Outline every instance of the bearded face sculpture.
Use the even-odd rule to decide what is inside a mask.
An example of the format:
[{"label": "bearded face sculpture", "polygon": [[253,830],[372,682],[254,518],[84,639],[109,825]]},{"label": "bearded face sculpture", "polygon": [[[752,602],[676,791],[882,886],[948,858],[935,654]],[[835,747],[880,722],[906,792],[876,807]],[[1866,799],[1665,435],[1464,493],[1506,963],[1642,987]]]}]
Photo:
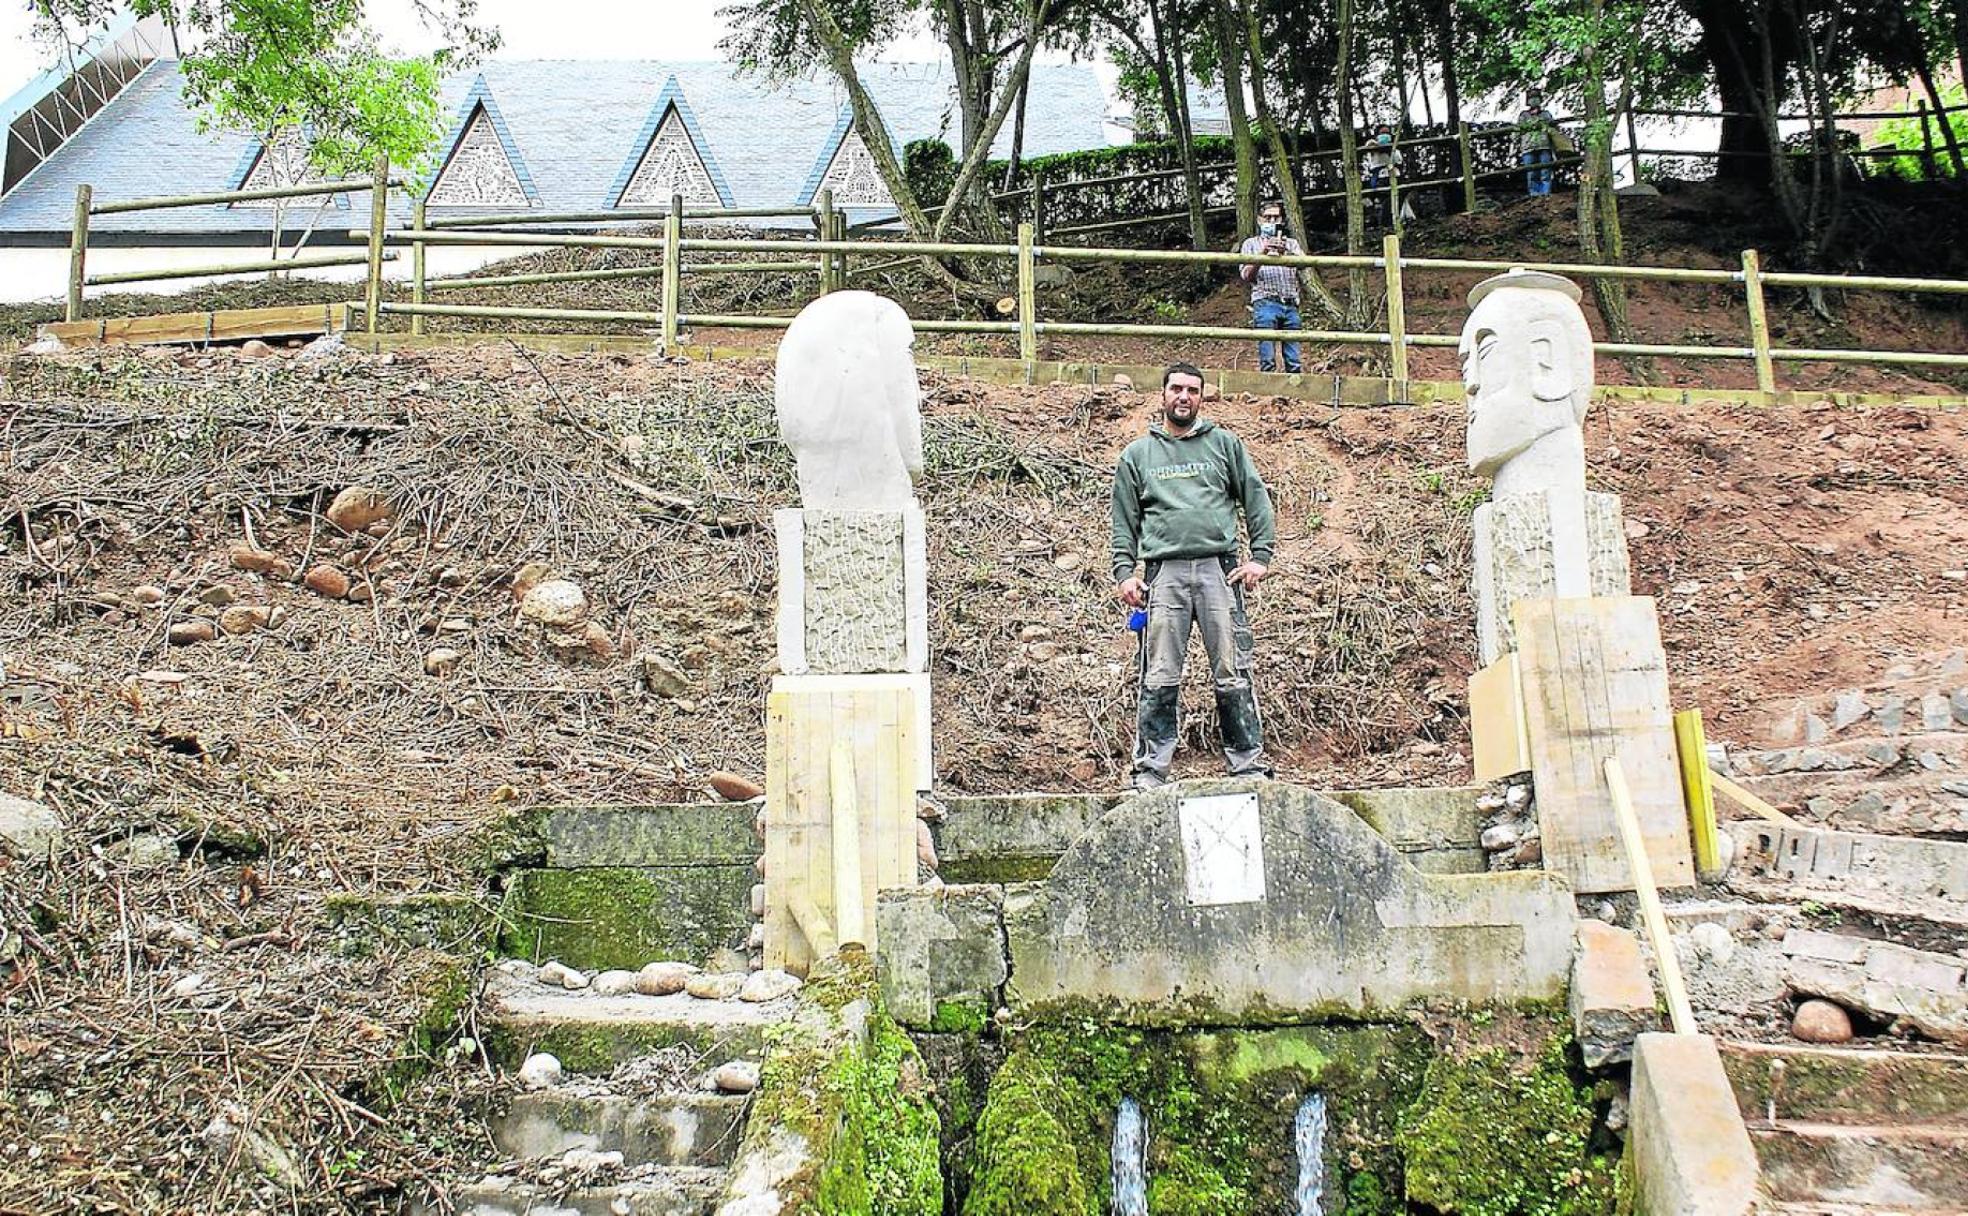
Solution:
[{"label": "bearded face sculpture", "polygon": [[[1593,388],[1592,338],[1578,303],[1580,291],[1571,281],[1543,272],[1514,271],[1481,282],[1470,294],[1472,310],[1461,332],[1459,351],[1466,394],[1468,466],[1477,473],[1503,482],[1513,463],[1521,461],[1551,435],[1579,434]],[[1554,466],[1529,470],[1531,477],[1511,477],[1513,490],[1539,487],[1546,476],[1570,477]],[[1578,480],[1582,489],[1582,434],[1578,443],[1561,445],[1579,454]],[[1535,453],[1528,458],[1535,464],[1543,463]]]}]

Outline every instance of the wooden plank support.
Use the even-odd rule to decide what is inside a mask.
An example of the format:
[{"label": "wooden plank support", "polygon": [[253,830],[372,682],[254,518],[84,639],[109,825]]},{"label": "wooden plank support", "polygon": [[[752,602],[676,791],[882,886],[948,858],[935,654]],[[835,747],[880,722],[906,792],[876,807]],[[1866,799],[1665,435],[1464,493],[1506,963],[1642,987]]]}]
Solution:
[{"label": "wooden plank support", "polygon": [[[419,241],[412,245],[412,304],[419,305],[426,303],[426,245]],[[412,224],[413,232],[423,232],[426,228],[427,195],[418,199],[414,205]],[[410,332],[414,335],[423,335],[426,327],[426,318],[422,313],[411,315]]]},{"label": "wooden plank support", "polygon": [[1027,383],[1031,383],[1037,360],[1037,322],[1035,298],[1034,226],[1030,223],[1021,223],[1018,230],[1017,274],[1019,342],[1020,359],[1027,369]]},{"label": "wooden plank support", "polygon": [[1712,874],[1720,868],[1716,815],[1707,759],[1705,733],[1701,712],[1698,708],[1674,714],[1674,728],[1684,796],[1687,805],[1696,867],[1699,873]]},{"label": "wooden plank support", "polygon": [[1602,765],[1607,758],[1620,757],[1654,875],[1667,887],[1692,886],[1695,874],[1668,697],[1666,664],[1654,601],[1646,596],[1517,601],[1513,610],[1546,868],[1564,875],[1579,894],[1631,890],[1630,869],[1621,855],[1619,829]]},{"label": "wooden plank support", "polygon": [[1774,369],[1759,256],[1757,250],[1749,249],[1742,252],[1743,280],[1745,289],[1752,348],[1754,355],[1758,388],[1763,392],[1775,391]]},{"label": "wooden plank support", "polygon": [[1708,778],[1713,790],[1723,794],[1738,805],[1760,818],[1792,828],[1805,830],[1806,826],[1765,801],[1727,777],[1710,769]]},{"label": "wooden plank support", "polygon": [[92,198],[92,185],[82,182],[76,189],[71,237],[69,278],[65,316],[66,321],[72,323],[80,320],[83,306],[83,292],[86,279],[86,261]]},{"label": "wooden plank support", "polygon": [[1475,781],[1484,783],[1532,770],[1532,765],[1524,707],[1521,676],[1515,652],[1505,654],[1469,678],[1470,724]]},{"label": "wooden plank support", "polygon": [[1649,859],[1649,846],[1642,832],[1619,757],[1611,755],[1604,760],[1603,768],[1633,885],[1656,958],[1668,1006],[1671,1029],[1678,1034],[1696,1034],[1698,1029],[1665,919]]},{"label": "wooden plank support", "polygon": [[236,341],[252,338],[316,336],[339,328],[334,319],[339,305],[308,304],[262,308],[162,314],[75,322],[54,322],[41,327],[40,332],[70,343],[94,342],[137,345]]},{"label": "wooden plank support", "polygon": [[1409,367],[1405,322],[1404,293],[1401,262],[1400,237],[1397,231],[1383,237],[1383,251],[1392,384],[1389,390],[1401,401],[1406,401]]},{"label": "wooden plank support", "polygon": [[389,163],[387,155],[378,155],[371,190],[371,212],[368,236],[368,268],[365,286],[366,331],[372,335],[379,331],[383,267],[384,233],[387,222],[389,177],[388,173]]},{"label": "wooden plank support", "polygon": [[679,343],[679,312],[681,293],[682,196],[675,192],[664,220],[663,271],[661,291],[661,344],[664,355],[673,354]]}]

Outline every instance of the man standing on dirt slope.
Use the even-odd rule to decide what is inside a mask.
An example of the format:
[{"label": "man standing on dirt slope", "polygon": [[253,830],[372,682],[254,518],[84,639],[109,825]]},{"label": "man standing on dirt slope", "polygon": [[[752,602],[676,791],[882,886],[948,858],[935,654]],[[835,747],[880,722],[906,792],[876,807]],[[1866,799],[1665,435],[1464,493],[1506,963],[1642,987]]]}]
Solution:
[{"label": "man standing on dirt slope", "polygon": [[1517,117],[1518,132],[1517,141],[1520,163],[1527,166],[1527,189],[1531,198],[1550,195],[1554,171],[1549,167],[1555,159],[1553,139],[1556,118],[1543,104],[1543,96],[1540,90],[1532,89],[1527,92],[1525,107]]},{"label": "man standing on dirt slope", "polygon": [[[1239,266],[1240,276],[1250,287],[1250,305],[1254,328],[1293,331],[1301,329],[1298,274],[1293,267],[1247,264]],[[1300,255],[1304,251],[1296,240],[1285,235],[1282,205],[1276,202],[1266,202],[1259,211],[1259,234],[1243,241],[1239,252],[1248,255]],[[1267,372],[1277,371],[1273,345],[1281,345],[1285,372],[1295,375],[1301,371],[1299,342],[1258,342],[1259,370]]]},{"label": "man standing on dirt slope", "polygon": [[[1119,461],[1112,492],[1112,568],[1118,599],[1133,608],[1147,607],[1147,621],[1141,632],[1139,700],[1132,772],[1135,789],[1149,789],[1166,783],[1177,743],[1179,690],[1192,625],[1200,629],[1209,656],[1227,767],[1231,775],[1272,775],[1263,755],[1262,728],[1252,683],[1254,645],[1243,597],[1267,575],[1275,543],[1274,513],[1267,490],[1242,440],[1201,416],[1204,377],[1196,367],[1178,362],[1165,370],[1162,421],[1126,448]],[[1238,563],[1238,518],[1240,509],[1249,535],[1249,560]]]}]

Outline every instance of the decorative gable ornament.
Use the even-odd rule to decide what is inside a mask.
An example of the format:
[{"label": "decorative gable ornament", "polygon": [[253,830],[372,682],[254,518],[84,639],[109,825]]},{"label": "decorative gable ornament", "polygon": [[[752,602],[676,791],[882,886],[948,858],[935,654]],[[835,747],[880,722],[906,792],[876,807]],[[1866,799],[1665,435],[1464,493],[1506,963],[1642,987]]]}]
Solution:
[{"label": "decorative gable ornament", "polygon": [[482,101],[475,106],[451,154],[434,181],[426,200],[428,207],[527,207],[531,202],[528,191],[507,150],[506,145]]},{"label": "decorative gable ornament", "polygon": [[648,140],[643,155],[614,204],[619,207],[666,207],[674,195],[681,195],[687,206],[718,209],[727,205],[678,107],[673,101],[668,104],[653,136]]},{"label": "decorative gable ornament", "polygon": [[[329,181],[309,160],[309,141],[300,129],[287,129],[277,134],[271,145],[262,143],[249,153],[250,161],[233,189],[248,191]],[[321,206],[333,196],[324,194],[278,199],[241,200],[228,204],[230,208],[270,210],[280,206]],[[340,205],[346,206],[346,198],[338,197],[335,201]]]},{"label": "decorative gable ornament", "polygon": [[870,207],[893,208],[895,203],[875,164],[874,160],[858,130],[849,128],[843,135],[819,183],[821,189],[831,189],[835,207]]}]

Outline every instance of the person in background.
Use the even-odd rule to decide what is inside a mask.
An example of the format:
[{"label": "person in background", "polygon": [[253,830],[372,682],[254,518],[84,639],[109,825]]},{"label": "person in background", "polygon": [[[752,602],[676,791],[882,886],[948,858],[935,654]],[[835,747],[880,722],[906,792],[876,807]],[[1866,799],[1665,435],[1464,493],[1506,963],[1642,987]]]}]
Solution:
[{"label": "person in background", "polygon": [[1527,91],[1525,107],[1517,117],[1517,147],[1520,163],[1527,167],[1527,187],[1529,196],[1540,197],[1550,195],[1554,171],[1549,167],[1555,158],[1552,136],[1555,129],[1555,117],[1544,105],[1542,90],[1534,88]]},{"label": "person in background", "polygon": [[[1377,128],[1374,138],[1367,146],[1362,162],[1364,184],[1369,191],[1387,191],[1390,183],[1394,152],[1391,128],[1384,125]],[[1370,195],[1369,213],[1375,217],[1374,222],[1382,226],[1391,226],[1390,194]]]},{"label": "person in background", "polygon": [[[1300,285],[1296,269],[1285,266],[1246,264],[1239,266],[1240,276],[1250,287],[1250,304],[1254,328],[1293,331],[1301,329]],[[1285,234],[1282,204],[1269,200],[1259,208],[1259,233],[1243,241],[1239,252],[1249,255],[1299,255],[1304,252],[1298,241]],[[1274,343],[1268,340],[1258,342],[1259,370],[1267,372],[1277,371],[1276,348],[1282,346],[1283,370],[1290,375],[1301,371],[1299,342],[1293,341]]]}]

